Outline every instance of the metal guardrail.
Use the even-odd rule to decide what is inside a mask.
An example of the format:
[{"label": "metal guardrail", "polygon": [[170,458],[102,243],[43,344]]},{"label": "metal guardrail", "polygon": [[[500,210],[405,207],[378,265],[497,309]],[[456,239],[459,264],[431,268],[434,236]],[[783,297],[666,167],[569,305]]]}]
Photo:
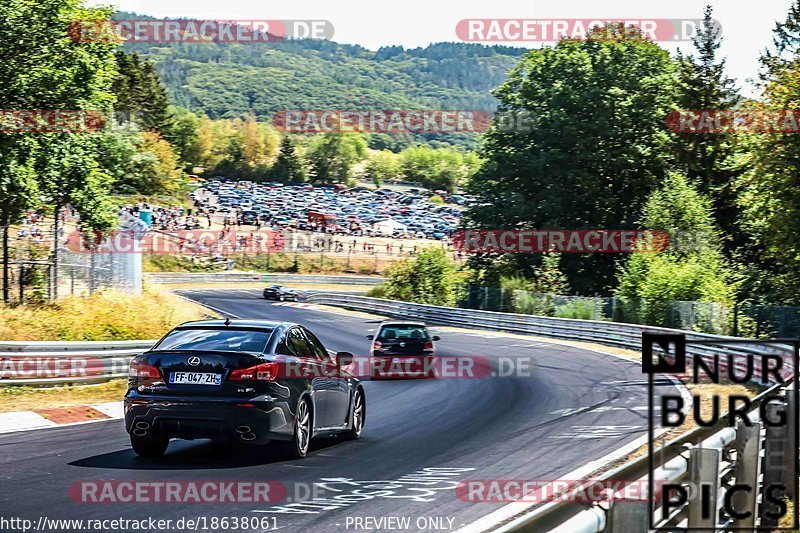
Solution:
[{"label": "metal guardrail", "polygon": [[[648,490],[639,493],[641,499],[624,499],[625,487],[610,491],[603,503],[582,503],[556,499],[493,529],[497,532],[620,533],[646,533],[652,531],[741,531],[768,530],[777,525],[777,520],[765,515],[774,508],[765,499],[765,487],[778,483],[789,487],[786,495],[793,496],[797,481],[791,451],[797,444],[797,428],[794,417],[795,391],[779,384],[759,394],[752,402],[757,408],[748,413],[749,425],[741,420],[736,427],[723,427],[722,422],[710,428],[699,427],[676,438],[657,449],[654,454],[664,460],[649,474],[649,459],[646,455],[587,481],[583,487],[588,491],[593,483],[606,488],[616,482],[626,486],[647,487],[650,478],[662,488],[667,484],[689,487],[687,501],[673,510],[650,504]],[[747,486],[752,490],[737,492],[729,503],[740,517],[731,516],[723,507],[724,491],[736,485]],[[780,412],[786,413],[789,423],[780,428],[763,423],[759,412],[764,407],[768,418],[774,420]],[[706,513],[702,512],[701,488],[709,486],[709,495],[715,495],[706,502]],[[655,516],[652,530],[650,526],[651,516]]]},{"label": "metal guardrail", "polygon": [[148,340],[144,341],[94,341],[82,342],[66,341],[62,342],[50,341],[37,342],[21,341],[8,341],[0,342],[0,385],[58,385],[74,383],[86,384],[106,381],[110,379],[127,377],[131,358],[149,349],[157,341]]},{"label": "metal guardrail", "polygon": [[326,275],[279,273],[268,273],[264,274],[254,273],[222,272],[218,273],[150,273],[146,275],[149,281],[162,284],[167,283],[246,282],[273,283],[287,283],[338,284],[372,286],[376,286],[385,282],[385,278],[368,276]]}]

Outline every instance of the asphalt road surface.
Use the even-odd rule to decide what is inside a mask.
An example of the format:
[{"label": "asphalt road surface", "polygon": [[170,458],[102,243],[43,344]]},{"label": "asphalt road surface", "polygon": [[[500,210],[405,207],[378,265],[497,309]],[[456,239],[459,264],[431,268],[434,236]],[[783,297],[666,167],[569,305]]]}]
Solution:
[{"label": "asphalt road surface", "polygon": [[[460,500],[453,486],[460,480],[554,480],[623,446],[646,433],[647,405],[645,378],[638,363],[582,349],[477,331],[468,333],[432,328],[443,339],[436,344],[439,355],[489,357],[496,371],[500,360],[533,361],[533,371],[505,377],[364,381],[367,400],[366,424],[362,439],[352,442],[335,439],[316,440],[307,459],[292,462],[276,456],[270,447],[231,451],[204,441],[173,441],[164,459],[146,460],[133,455],[121,420],[0,435],[0,514],[5,517],[64,519],[172,519],[171,531],[179,531],[173,521],[206,517],[197,530],[211,530],[211,517],[266,518],[257,529],[250,524],[244,530],[320,531],[455,530],[505,505],[501,503],[474,503]],[[190,503],[85,503],[71,499],[68,491],[76,482],[89,481],[277,481],[286,487],[287,499],[275,505],[244,503],[217,505]],[[181,294],[239,318],[260,318],[305,323],[329,349],[367,355],[369,343],[364,337],[378,321],[320,310],[300,304],[266,302],[256,289],[185,291]],[[665,393],[669,382],[657,386]],[[402,521],[386,522],[388,516]]]}]

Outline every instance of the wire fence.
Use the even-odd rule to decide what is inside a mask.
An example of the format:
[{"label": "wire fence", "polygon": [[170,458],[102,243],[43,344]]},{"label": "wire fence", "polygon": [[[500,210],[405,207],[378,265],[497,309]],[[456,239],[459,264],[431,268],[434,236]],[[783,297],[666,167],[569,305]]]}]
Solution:
[{"label": "wire fence", "polygon": [[457,306],[462,308],[556,317],[607,321],[658,326],[689,331],[725,335],[757,338],[778,337],[800,337],[800,307],[739,304],[728,306],[711,302],[669,300],[653,302],[643,301],[629,302],[613,297],[556,295],[529,291],[472,285],[459,288],[457,296]]},{"label": "wire fence", "polygon": [[142,271],[141,256],[137,254],[120,254],[96,252],[75,252],[65,248],[59,248],[58,258],[56,262],[52,249],[48,250],[38,245],[37,253],[27,253],[31,250],[25,250],[15,254],[18,258],[10,261],[8,271],[8,304],[30,304],[50,302],[62,296],[91,294],[99,290],[110,289],[129,294],[138,294],[142,288]]}]

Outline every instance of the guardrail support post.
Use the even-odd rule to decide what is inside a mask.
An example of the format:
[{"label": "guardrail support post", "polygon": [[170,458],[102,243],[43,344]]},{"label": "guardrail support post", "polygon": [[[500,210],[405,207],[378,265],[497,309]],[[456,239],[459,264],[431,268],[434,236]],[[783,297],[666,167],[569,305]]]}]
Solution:
[{"label": "guardrail support post", "polygon": [[[784,472],[789,464],[787,453],[789,450],[788,437],[785,425],[771,425],[765,422],[766,434],[764,446],[762,493],[760,512],[760,527],[777,526],[779,509],[777,505],[769,501],[782,494],[785,494]],[[786,403],[773,401],[782,399],[781,398],[766,399],[766,420],[778,421],[782,412],[786,416]],[[780,494],[775,494],[775,488],[780,486],[784,488]]]},{"label": "guardrail support post", "polygon": [[634,500],[632,501],[611,501],[609,510],[607,512],[608,521],[603,533],[648,533],[649,518],[648,514],[650,510],[649,502],[646,500]]},{"label": "guardrail support post", "polygon": [[734,493],[732,503],[734,510],[738,513],[750,513],[749,517],[734,520],[734,527],[744,529],[752,529],[755,525],[758,478],[760,462],[761,442],[760,438],[761,426],[760,421],[748,426],[740,421],[737,426],[736,447],[736,465],[735,480],[737,485],[744,485],[750,488],[750,492],[738,491]]},{"label": "guardrail support post", "polygon": [[688,522],[689,528],[714,530],[718,519],[718,504],[719,470],[721,455],[719,450],[696,447],[690,450],[688,470],[689,475]]},{"label": "guardrail support post", "polygon": [[[791,386],[786,388],[785,392],[786,406],[786,428],[787,450],[791,449],[797,443],[796,438],[798,429],[795,424],[796,390]],[[787,462],[784,471],[784,483],[786,487],[786,494],[789,499],[793,500],[797,495],[794,494],[794,489],[796,476],[800,475],[800,472],[796,472],[792,464]],[[789,460],[793,460],[799,450],[794,450],[794,453],[787,454]]]}]

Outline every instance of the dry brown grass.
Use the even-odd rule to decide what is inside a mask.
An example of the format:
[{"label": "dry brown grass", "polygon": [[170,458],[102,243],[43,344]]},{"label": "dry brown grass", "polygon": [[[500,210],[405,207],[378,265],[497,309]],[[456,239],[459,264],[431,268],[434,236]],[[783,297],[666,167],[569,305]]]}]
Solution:
[{"label": "dry brown grass", "polygon": [[86,297],[68,297],[51,304],[4,307],[0,305],[0,341],[21,340],[58,340],[62,341],[79,340],[85,341],[100,340],[135,340],[159,338],[178,323],[210,316],[210,312],[201,306],[184,300],[155,287],[149,286],[138,296],[125,295],[109,291],[102,291]]}]

